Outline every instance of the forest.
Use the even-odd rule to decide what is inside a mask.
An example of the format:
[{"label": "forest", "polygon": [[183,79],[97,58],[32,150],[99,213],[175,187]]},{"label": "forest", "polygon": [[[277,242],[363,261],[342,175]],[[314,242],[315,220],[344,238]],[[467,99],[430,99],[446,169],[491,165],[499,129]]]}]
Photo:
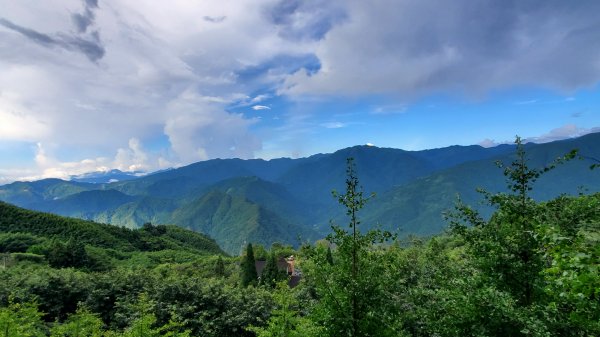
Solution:
[{"label": "forest", "polygon": [[[130,229],[29,211],[0,202],[0,336],[256,336],[260,337],[295,336],[600,336],[600,194],[562,195],[549,201],[537,202],[530,196],[539,177],[559,166],[567,166],[579,156],[575,150],[542,167],[530,167],[522,142],[517,137],[516,150],[511,162],[498,162],[498,173],[506,177],[507,193],[496,193],[480,190],[481,201],[494,210],[490,217],[479,214],[473,207],[457,199],[455,208],[444,213],[448,226],[444,233],[429,237],[406,236],[381,229],[364,230],[360,211],[367,203],[377,203],[377,196],[363,192],[352,158],[348,159],[344,191],[333,191],[333,197],[346,212],[347,223],[331,222],[331,235],[316,242],[307,242],[296,248],[277,243],[268,248],[250,243],[242,256],[229,256],[209,237],[177,227],[147,224],[139,229]],[[289,288],[286,274],[278,270],[276,260],[293,255],[302,276],[298,286]],[[267,260],[259,279],[254,260]]]}]

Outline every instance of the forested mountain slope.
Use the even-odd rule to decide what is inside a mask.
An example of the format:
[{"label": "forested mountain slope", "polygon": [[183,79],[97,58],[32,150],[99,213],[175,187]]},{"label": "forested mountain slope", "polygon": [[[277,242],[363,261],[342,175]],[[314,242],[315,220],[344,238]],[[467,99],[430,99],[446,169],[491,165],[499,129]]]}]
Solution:
[{"label": "forested mountain slope", "polygon": [[146,226],[142,229],[131,229],[88,221],[64,217],[51,214],[23,209],[0,201],[0,233],[11,233],[28,234],[47,240],[57,239],[63,241],[74,240],[79,244],[88,245],[100,248],[115,249],[122,251],[147,251],[167,249],[189,250],[196,253],[209,254],[224,254],[214,240],[203,234],[186,230],[176,226]]},{"label": "forested mountain slope", "polygon": [[[237,254],[243,242],[255,241],[265,243],[276,241],[297,245],[300,240],[310,240],[328,234],[330,219],[340,221],[343,215],[330,191],[343,189],[346,158],[353,157],[365,191],[378,193],[364,211],[364,224],[398,230],[404,235],[437,233],[447,225],[441,213],[453,207],[458,194],[465,201],[475,203],[481,198],[475,190],[480,187],[495,192],[505,190],[504,180],[494,161],[510,162],[515,146],[501,145],[490,149],[477,146],[457,146],[421,151],[408,151],[359,145],[329,154],[321,154],[299,159],[250,160],[230,159],[209,160],[127,181],[101,184],[93,184],[49,179],[32,182],[21,182],[0,186],[0,199],[23,207],[135,228],[147,222],[155,224],[173,224],[210,234],[229,253]],[[538,200],[546,200],[562,193],[573,194],[600,191],[600,178],[588,168],[594,161],[576,158],[548,174],[538,182],[533,196]],[[542,144],[525,144],[531,167],[540,167],[576,148],[583,158],[600,158],[600,132],[578,138]]]}]

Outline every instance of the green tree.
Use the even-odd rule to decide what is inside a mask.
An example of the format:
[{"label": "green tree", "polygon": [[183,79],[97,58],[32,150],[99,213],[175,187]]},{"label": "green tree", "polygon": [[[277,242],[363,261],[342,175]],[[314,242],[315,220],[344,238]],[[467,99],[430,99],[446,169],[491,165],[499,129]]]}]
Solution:
[{"label": "green tree", "polygon": [[45,336],[41,318],[43,314],[39,312],[36,305],[31,303],[13,303],[12,300],[8,307],[0,308],[0,336],[5,337],[30,337]]},{"label": "green tree", "polygon": [[275,252],[271,252],[268,258],[260,278],[261,280],[261,284],[271,288],[275,288],[276,284],[287,277],[285,271],[279,270],[276,257]]},{"label": "green tree", "polygon": [[553,329],[558,335],[569,336],[593,336],[600,335],[600,264],[600,257],[600,193],[590,196],[568,197],[563,196],[550,202],[540,205],[544,214],[543,220],[548,224],[542,238],[544,242],[544,256],[548,262],[544,274],[546,282],[544,291],[549,298],[547,306],[550,312],[554,314]]},{"label": "green tree", "polygon": [[255,332],[257,337],[317,337],[322,336],[323,330],[306,317],[301,315],[299,306],[293,295],[293,290],[289,288],[286,281],[281,281],[276,284],[273,296],[276,307],[272,312],[266,327],[249,326],[248,330]]},{"label": "green tree", "polygon": [[26,233],[0,233],[0,253],[22,252],[20,253],[26,252],[29,247],[39,243],[44,240],[36,236]]},{"label": "green tree", "polygon": [[225,267],[224,262],[221,256],[219,255],[214,265],[214,274],[218,277],[224,277],[225,275]]},{"label": "green tree", "polygon": [[86,309],[80,307],[77,312],[69,316],[65,322],[61,324],[56,324],[51,330],[51,337],[99,337],[103,335],[102,327],[104,325],[101,319],[97,315],[90,312]]},{"label": "green tree", "polygon": [[[571,152],[564,156],[556,159],[547,166],[538,169],[530,168],[521,138],[517,137],[515,141],[516,145],[516,154],[514,160],[508,165],[497,162],[507,179],[507,183],[510,193],[498,193],[494,194],[480,190],[488,204],[497,209],[488,222],[471,208],[459,202],[457,208],[458,212],[451,216],[451,226],[453,233],[466,242],[466,249],[472,259],[474,266],[479,272],[477,277],[482,285],[477,290],[489,289],[481,294],[487,298],[490,294],[505,300],[491,301],[493,311],[510,313],[499,317],[494,321],[488,321],[484,327],[490,334],[510,336],[541,335],[549,333],[544,311],[538,305],[543,302],[545,281],[542,273],[548,261],[543,251],[543,240],[544,224],[541,220],[538,204],[528,195],[537,179],[543,174],[553,169],[557,166],[575,157],[576,151]],[[475,306],[486,303],[481,302]]]},{"label": "green tree", "polygon": [[139,295],[137,302],[133,304],[133,317],[130,318],[131,323],[125,330],[122,337],[157,337],[161,336],[184,337],[190,337],[190,330],[181,331],[183,330],[182,324],[176,321],[171,318],[165,325],[157,326],[157,318],[153,311],[155,305],[145,292]]},{"label": "green tree", "polygon": [[333,257],[331,249],[332,248],[328,246],[326,256],[326,261],[331,265],[335,264],[334,263]]},{"label": "green tree", "polygon": [[[527,306],[533,303],[543,290],[541,272],[544,268],[545,261],[540,250],[541,245],[539,232],[540,224],[537,203],[528,195],[537,179],[543,174],[553,169],[558,165],[575,157],[576,150],[562,157],[558,158],[547,166],[539,169],[530,168],[521,138],[516,137],[516,158],[508,165],[497,162],[507,179],[507,184],[511,194],[501,193],[493,194],[480,190],[488,204],[498,209],[489,221],[485,221],[478,213],[468,206],[459,203],[458,210],[451,218],[451,224],[454,232],[465,239],[471,252],[477,259],[480,268],[488,278],[489,282],[495,283],[500,289],[510,292],[521,305]],[[469,229],[465,223],[472,225]]]},{"label": "green tree", "polygon": [[361,232],[358,227],[360,223],[358,214],[369,198],[364,197],[355,169],[353,158],[348,158],[347,163],[346,193],[341,194],[334,191],[333,194],[340,204],[344,206],[349,220],[348,230],[336,225],[332,225],[332,233],[327,239],[337,246],[335,264],[328,263],[326,247],[317,247],[315,256],[305,265],[307,277],[313,283],[318,300],[312,311],[312,317],[323,329],[323,335],[332,336],[349,336],[353,337],[398,335],[394,329],[393,308],[384,291],[384,279],[385,269],[382,258],[384,253],[377,244],[391,238],[391,233],[376,231]]},{"label": "green tree", "polygon": [[247,247],[245,256],[243,258],[241,265],[241,270],[242,274],[241,281],[242,286],[246,287],[250,285],[256,285],[258,278],[255,264],[255,260],[253,251],[252,244],[248,244]]},{"label": "green tree", "polygon": [[89,258],[85,249],[85,245],[81,241],[71,238],[65,244],[60,241],[56,240],[52,242],[48,251],[47,258],[51,266],[55,268],[68,268],[66,267],[82,268],[89,265]]}]

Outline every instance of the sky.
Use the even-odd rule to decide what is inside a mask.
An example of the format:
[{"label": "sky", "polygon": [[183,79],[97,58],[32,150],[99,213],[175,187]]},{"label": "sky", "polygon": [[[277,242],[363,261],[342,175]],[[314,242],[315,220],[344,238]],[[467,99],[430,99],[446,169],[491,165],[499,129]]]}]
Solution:
[{"label": "sky", "polygon": [[488,147],[514,140],[515,134],[535,143],[564,139],[600,130],[600,0],[450,0],[217,0],[124,1],[110,0],[0,0],[0,183],[55,177],[68,179],[70,175],[113,169],[148,172],[215,158],[297,158],[363,144],[411,150],[477,144]]}]

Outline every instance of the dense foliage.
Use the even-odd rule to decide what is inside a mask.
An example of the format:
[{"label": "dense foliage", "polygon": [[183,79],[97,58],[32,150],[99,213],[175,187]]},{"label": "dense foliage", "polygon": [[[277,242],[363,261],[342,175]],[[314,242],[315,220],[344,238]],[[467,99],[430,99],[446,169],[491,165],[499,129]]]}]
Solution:
[{"label": "dense foliage", "polygon": [[[8,235],[16,240],[20,237],[24,241],[24,236],[35,237],[65,241],[75,239],[78,243],[106,249],[113,249],[126,252],[143,251],[156,251],[169,249],[217,254],[223,253],[217,244],[210,238],[205,235],[180,228],[176,226],[166,226],[162,225],[154,226],[148,223],[139,230],[133,230],[122,227],[100,224],[93,222],[63,217],[45,213],[29,211],[0,201],[0,233],[13,233]],[[0,250],[2,246],[6,236],[1,236],[0,241]]]},{"label": "dense foliage", "polygon": [[[460,200],[448,217],[451,225],[446,233],[426,239],[414,237],[400,240],[385,231],[368,231],[361,228],[360,211],[370,197],[363,196],[353,162],[349,161],[345,192],[333,194],[347,212],[348,225],[332,225],[332,233],[326,240],[304,245],[298,250],[275,242],[268,252],[262,245],[248,245],[244,256],[232,258],[223,255],[209,238],[177,227],[145,225],[137,231],[31,212],[0,202],[0,336],[354,336],[565,336],[584,337],[600,335],[600,194],[559,197],[545,202],[537,202],[531,197],[536,180],[576,155],[570,153],[545,166],[533,166],[518,139],[517,151],[510,161],[500,164],[507,179],[509,193],[482,192],[483,200],[492,211],[488,218]],[[289,288],[285,281],[277,282],[282,273],[277,268],[277,259],[293,255],[303,278],[297,287]],[[255,259],[266,260],[265,268],[259,276],[254,268]]]}]

